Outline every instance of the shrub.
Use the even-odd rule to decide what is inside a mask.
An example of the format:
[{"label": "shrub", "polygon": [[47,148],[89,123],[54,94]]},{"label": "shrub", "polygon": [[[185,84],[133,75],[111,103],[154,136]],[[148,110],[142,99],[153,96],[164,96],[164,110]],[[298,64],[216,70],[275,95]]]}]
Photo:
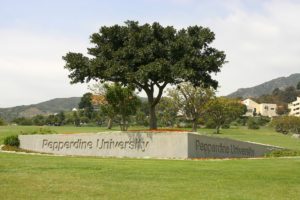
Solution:
[{"label": "shrub", "polygon": [[19,147],[20,143],[18,136],[19,135],[11,135],[13,136],[9,136],[4,139],[4,143],[5,145]]},{"label": "shrub", "polygon": [[259,123],[257,119],[258,118],[252,117],[248,119],[247,123],[248,129],[259,129],[260,128]]},{"label": "shrub", "polygon": [[207,120],[206,124],[205,122],[205,127],[209,129],[215,129],[217,125],[216,124],[215,122],[211,120]]},{"label": "shrub", "polygon": [[0,126],[2,126],[6,125],[5,121],[0,117]]},{"label": "shrub", "polygon": [[291,116],[284,116],[282,117],[278,117],[273,119],[272,124],[272,126],[274,126],[276,131],[285,134],[289,134],[287,133],[291,132],[295,134],[300,134],[300,119],[299,117]]},{"label": "shrub", "polygon": [[264,116],[260,116],[255,118],[256,119],[259,126],[265,126],[267,124],[271,121],[270,117]]},{"label": "shrub", "polygon": [[228,123],[224,123],[226,124],[223,124],[221,128],[224,129],[229,129],[230,128],[230,124]]}]

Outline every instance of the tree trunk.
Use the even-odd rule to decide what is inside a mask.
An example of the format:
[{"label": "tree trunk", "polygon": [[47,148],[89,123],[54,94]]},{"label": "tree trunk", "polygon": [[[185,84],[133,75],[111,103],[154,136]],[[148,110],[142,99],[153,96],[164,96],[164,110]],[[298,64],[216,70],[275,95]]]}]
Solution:
[{"label": "tree trunk", "polygon": [[219,134],[220,132],[220,126],[218,124],[216,127],[216,134]]},{"label": "tree trunk", "polygon": [[149,114],[150,112],[149,126],[151,130],[153,129],[157,129],[157,121],[155,109],[155,106],[151,105],[149,105]]},{"label": "tree trunk", "polygon": [[112,118],[110,118],[109,117],[108,122],[107,128],[110,129],[112,128]]},{"label": "tree trunk", "polygon": [[193,122],[192,130],[193,132],[197,132],[197,121],[198,120],[194,119]]}]

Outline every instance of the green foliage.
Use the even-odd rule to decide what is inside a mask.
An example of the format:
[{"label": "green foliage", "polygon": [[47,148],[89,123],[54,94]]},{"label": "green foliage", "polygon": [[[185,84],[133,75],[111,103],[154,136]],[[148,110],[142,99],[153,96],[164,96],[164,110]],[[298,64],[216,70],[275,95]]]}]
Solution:
[{"label": "green foliage", "polygon": [[34,125],[42,126],[46,124],[46,117],[42,115],[37,115],[33,117],[32,120]]},{"label": "green foliage", "polygon": [[0,116],[0,126],[2,126],[6,125],[6,123]]},{"label": "green foliage", "polygon": [[[150,117],[150,128],[157,128],[155,111],[155,107],[159,102],[165,88],[169,84],[177,84],[183,82],[190,82],[196,86],[204,85],[216,88],[218,84],[216,80],[213,80],[210,74],[219,72],[221,67],[225,62],[225,55],[223,51],[220,51],[210,46],[215,39],[215,35],[210,29],[199,26],[191,26],[186,29],[177,30],[171,26],[163,27],[158,23],[139,25],[139,22],[127,21],[124,26],[116,25],[109,27],[105,26],[101,27],[98,33],[91,34],[91,42],[94,46],[88,49],[89,58],[80,53],[68,53],[63,58],[66,62],[65,68],[70,71],[69,77],[72,83],[84,82],[92,80],[109,81],[115,82],[125,86],[131,85],[140,90],[144,90],[148,97]],[[154,89],[156,86],[158,93],[156,97],[154,95]]]},{"label": "green foliage", "polygon": [[177,115],[178,111],[178,109],[175,105],[174,107],[174,102],[172,98],[167,97],[163,97],[159,103],[156,108],[158,119],[160,126],[165,127],[173,127],[176,122]]},{"label": "green foliage", "polygon": [[106,84],[105,87],[106,91],[105,94],[105,98],[108,104],[104,106],[104,108],[108,105],[109,110],[116,114],[121,118],[120,122],[121,130],[123,131],[127,130],[130,117],[130,116],[135,114],[139,105],[141,103],[139,99],[134,93],[134,92],[133,88],[126,87],[122,87],[121,85],[114,83],[116,84],[110,85]]},{"label": "green foliage", "polygon": [[19,125],[23,125],[28,126],[33,125],[33,123],[31,119],[30,118],[20,117],[21,118],[17,118],[12,121],[13,122]]},{"label": "green foliage", "polygon": [[187,120],[193,123],[193,131],[196,132],[197,130],[198,122],[201,116],[205,114],[206,110],[206,104],[215,96],[215,92],[212,88],[200,87],[195,87],[191,84],[187,83],[181,83],[177,88],[169,90],[168,93],[168,97],[169,95],[172,99],[172,106],[176,108],[177,108],[177,112],[179,111],[183,114],[186,119]]},{"label": "green foliage", "polygon": [[245,113],[246,111],[245,105],[241,104],[239,100],[226,98],[224,97],[220,97],[212,100],[205,106],[207,106],[206,119],[211,121],[215,124],[216,128],[216,133],[219,133],[219,131],[222,126],[226,127],[226,125],[228,125],[233,121]]},{"label": "green foliage", "polygon": [[295,134],[300,134],[300,118],[295,116],[281,116],[283,117],[278,117],[274,118],[272,122],[272,126],[274,126],[276,131],[285,134],[289,134],[287,133],[291,132]]},{"label": "green foliage", "polygon": [[238,117],[235,121],[237,124],[235,125],[244,126],[247,124],[248,118],[247,116],[242,116]]},{"label": "green foliage", "polygon": [[2,117],[5,121],[10,122],[17,118],[22,117],[29,118],[34,115],[37,114],[41,114],[43,115],[47,113],[57,113],[61,111],[69,111],[78,106],[80,99],[79,97],[73,97],[69,98],[58,98],[54,99],[44,102],[36,104],[34,104],[26,106],[19,106],[8,108],[0,108],[0,112]]},{"label": "green foliage", "polygon": [[79,117],[77,112],[73,112],[73,115],[74,125],[78,127],[79,126],[81,125],[80,121],[80,117]]},{"label": "green foliage", "polygon": [[297,90],[300,90],[300,80],[297,85]]},{"label": "green foliage", "polygon": [[248,130],[249,129],[259,129],[260,127],[260,123],[259,125],[258,118],[256,117],[249,117],[247,123]]},{"label": "green foliage", "polygon": [[92,93],[85,93],[81,99],[81,100],[78,105],[79,109],[81,109],[85,112],[81,113],[84,114],[82,115],[90,119],[92,119],[93,114],[94,110],[94,108],[92,102],[92,95],[93,97]]},{"label": "green foliage", "polygon": [[9,136],[8,135],[5,139],[4,137],[4,143],[5,145],[19,147],[20,143],[18,136],[19,135],[13,135]]},{"label": "green foliage", "polygon": [[293,150],[283,149],[285,150],[280,150],[269,152],[271,153],[266,154],[266,157],[285,157],[296,156],[300,156],[300,151],[298,150]]}]

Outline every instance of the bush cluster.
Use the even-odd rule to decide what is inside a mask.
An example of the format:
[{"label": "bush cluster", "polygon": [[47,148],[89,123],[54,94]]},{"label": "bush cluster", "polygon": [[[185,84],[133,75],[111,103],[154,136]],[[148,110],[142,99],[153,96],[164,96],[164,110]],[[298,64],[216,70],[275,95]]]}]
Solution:
[{"label": "bush cluster", "polygon": [[260,127],[259,123],[257,119],[257,118],[254,117],[250,117],[247,121],[247,125],[248,129],[259,129]]},{"label": "bush cluster", "polygon": [[18,136],[19,135],[13,135],[6,137],[4,140],[4,144],[8,146],[12,146],[19,147],[20,143]]},{"label": "bush cluster", "polygon": [[280,117],[274,118],[272,122],[272,126],[274,126],[276,131],[284,134],[288,134],[290,132],[296,134],[300,134],[300,119],[299,117],[291,116],[284,116]]}]

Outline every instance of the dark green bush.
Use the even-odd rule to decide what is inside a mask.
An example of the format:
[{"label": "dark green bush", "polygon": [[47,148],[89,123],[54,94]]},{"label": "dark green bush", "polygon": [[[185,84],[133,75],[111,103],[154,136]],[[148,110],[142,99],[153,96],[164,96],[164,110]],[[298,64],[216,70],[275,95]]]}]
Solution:
[{"label": "dark green bush", "polygon": [[281,116],[283,117],[278,117],[274,118],[271,125],[274,127],[276,131],[285,134],[289,134],[287,133],[291,132],[295,134],[300,134],[300,118],[295,116]]},{"label": "dark green bush", "polygon": [[247,124],[248,129],[259,129],[260,128],[258,120],[254,117],[252,117],[248,119]]},{"label": "dark green bush", "polygon": [[6,125],[5,121],[0,117],[0,126],[2,126]]},{"label": "dark green bush", "polygon": [[4,139],[4,143],[5,145],[19,147],[20,143],[18,136],[19,135],[11,135],[13,136],[9,136]]},{"label": "dark green bush", "polygon": [[230,124],[227,123],[221,126],[223,127],[220,128],[225,129],[229,129],[230,128]]},{"label": "dark green bush", "polygon": [[206,124],[205,122],[205,127],[209,129],[215,129],[217,125],[216,124],[215,122],[211,120],[207,120]]}]

